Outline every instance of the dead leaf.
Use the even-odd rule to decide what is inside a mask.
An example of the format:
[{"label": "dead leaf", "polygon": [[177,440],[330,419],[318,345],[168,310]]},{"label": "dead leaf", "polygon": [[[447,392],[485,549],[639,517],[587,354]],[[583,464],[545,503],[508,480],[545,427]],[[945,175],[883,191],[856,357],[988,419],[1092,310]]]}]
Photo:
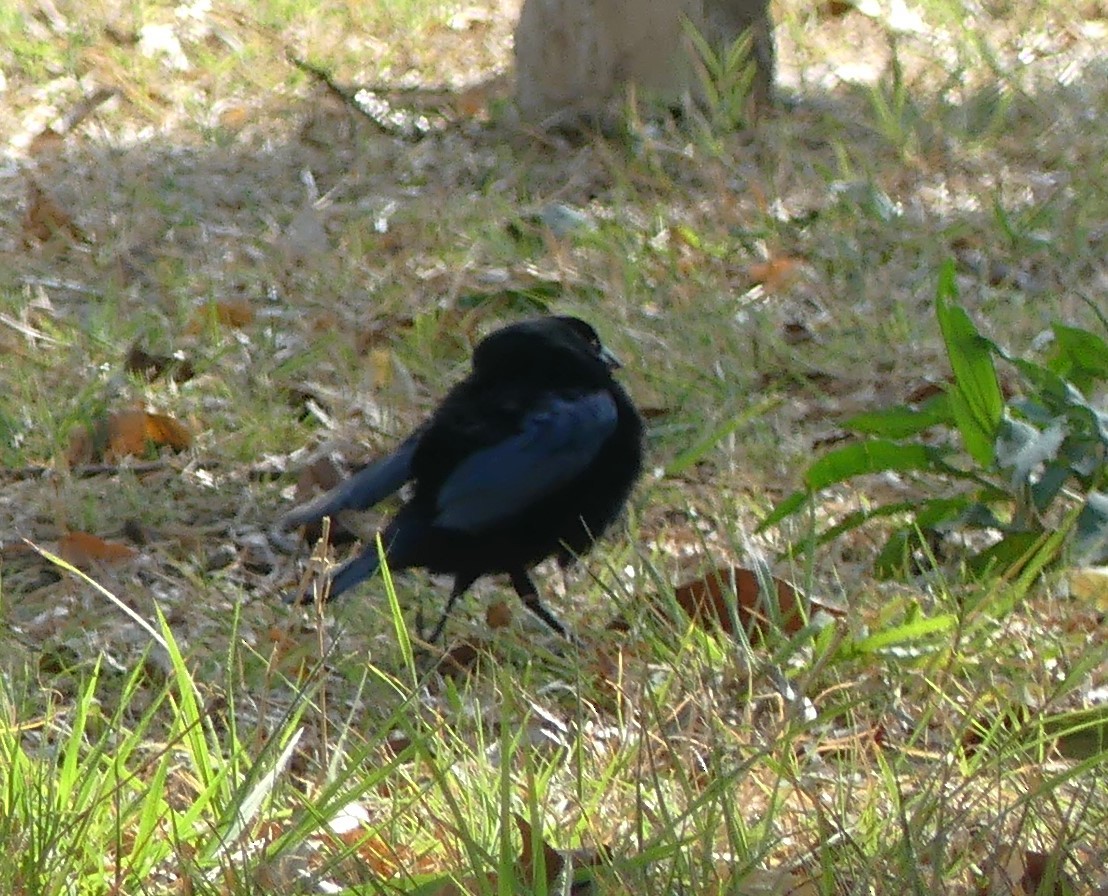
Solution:
[{"label": "dead leaf", "polygon": [[911,390],[906,399],[906,403],[910,405],[917,405],[937,396],[943,394],[946,390],[944,384],[928,379],[925,379]]},{"label": "dead leaf", "polygon": [[788,345],[794,345],[812,341],[815,337],[813,333],[803,322],[795,321],[788,321],[783,328],[783,340]]},{"label": "dead leaf", "polygon": [[855,11],[856,7],[854,3],[843,0],[827,0],[817,7],[818,14],[824,19],[837,18],[844,16],[848,13]]},{"label": "dead leaf", "polygon": [[497,96],[489,89],[489,85],[485,83],[461,91],[454,100],[454,109],[456,114],[470,119],[487,120],[490,103]]},{"label": "dead leaf", "polygon": [[150,450],[166,446],[175,451],[182,451],[192,444],[192,435],[184,424],[170,416],[138,410],[128,410],[109,414],[94,422],[91,428],[77,427],[71,432],[67,460],[72,465],[104,461],[115,462],[125,457],[146,455]]},{"label": "dead leaf", "polygon": [[186,359],[165,355],[158,355],[147,352],[136,342],[129,351],[124,363],[125,370],[151,382],[168,373],[168,380],[177,383],[183,383],[195,377],[194,366]]},{"label": "dead leaf", "polygon": [[[298,475],[294,497],[297,505],[305,504],[328,492],[351,474],[340,462],[335,452],[329,452],[318,457],[301,469]],[[333,546],[341,546],[368,536],[368,532],[360,532],[356,523],[348,523],[347,514],[341,513],[331,520],[329,543]],[[305,543],[312,545],[319,541],[323,534],[322,519],[302,526],[302,538]]]},{"label": "dead leaf", "polygon": [[36,159],[58,153],[64,143],[64,135],[51,126],[47,126],[34,137],[27,148],[28,155]]},{"label": "dead leaf", "polygon": [[137,555],[137,550],[127,545],[116,542],[110,542],[91,534],[79,531],[72,531],[60,538],[58,546],[58,555],[74,566],[87,571],[99,564],[116,564],[131,560]]},{"label": "dead leaf", "polygon": [[1094,607],[1099,613],[1108,613],[1108,567],[1083,567],[1069,571],[1069,582],[1070,594],[1085,605]]},{"label": "dead leaf", "polygon": [[755,284],[760,284],[769,292],[779,291],[792,283],[797,277],[801,268],[801,261],[785,256],[779,256],[766,261],[752,264],[747,269],[747,275]]},{"label": "dead leaf", "polygon": [[467,674],[476,667],[482,652],[488,647],[487,642],[480,640],[467,640],[459,643],[450,648],[439,661],[436,668],[439,674],[446,678],[459,678]]},{"label": "dead leaf", "polygon": [[235,329],[241,329],[250,325],[255,320],[255,310],[249,301],[244,299],[212,302],[207,303],[196,312],[187,329],[188,333],[194,335],[202,332],[213,323]]},{"label": "dead leaf", "polygon": [[1000,849],[994,858],[987,886],[979,891],[982,896],[1070,896],[1077,892],[1075,882],[1063,869],[1064,856],[1024,849],[1016,845],[1006,845]]},{"label": "dead leaf", "polygon": [[303,636],[298,639],[288,628],[274,625],[267,630],[267,638],[271,645],[267,668],[271,671],[278,671],[292,680],[303,681],[311,675],[316,666],[317,660],[316,649],[318,645],[317,634],[313,632],[309,634],[297,633]]},{"label": "dead leaf", "polygon": [[[528,884],[535,880],[536,864],[534,849],[534,839],[532,826],[520,815],[514,814],[514,820],[522,841],[522,849],[518,864],[522,881]],[[547,891],[561,872],[565,862],[564,856],[543,840],[542,844],[544,877]]]},{"label": "dead leaf", "polygon": [[[516,872],[520,883],[530,890],[536,874],[536,858],[533,839],[533,829],[529,823],[516,813],[513,817],[522,842],[521,853],[516,863]],[[499,875],[495,872],[489,872],[482,883],[473,877],[445,881],[439,889],[430,891],[429,896],[465,896],[486,892],[499,892]],[[567,862],[565,855],[542,840],[543,875],[546,885],[543,889],[548,892]],[[579,852],[570,853],[574,858],[575,867],[586,867],[586,862],[580,860]],[[588,855],[596,856],[595,865],[601,861],[601,851],[589,851]],[[586,856],[585,851],[580,851],[580,856]]]},{"label": "dead leaf", "polygon": [[487,607],[486,612],[486,622],[489,627],[493,629],[505,628],[511,624],[513,615],[511,608],[507,602],[502,600],[498,600]]},{"label": "dead leaf", "polygon": [[250,120],[250,114],[249,109],[244,105],[237,104],[228,106],[219,112],[218,118],[219,126],[227,130],[236,131],[241,130]]},{"label": "dead leaf", "polygon": [[817,896],[822,890],[811,878],[784,870],[764,870],[754,869],[734,881],[735,891],[745,896]]},{"label": "dead leaf", "polygon": [[150,444],[156,447],[166,446],[175,451],[186,450],[192,443],[192,435],[185,425],[171,416],[140,411],[126,411],[111,415],[109,419],[109,455],[106,459],[144,452]]},{"label": "dead leaf", "polygon": [[411,331],[415,324],[415,318],[409,314],[402,315],[387,315],[373,319],[363,328],[359,330],[355,337],[355,348],[359,355],[363,355]]},{"label": "dead leaf", "polygon": [[329,453],[318,457],[299,471],[295,491],[295,499],[298,504],[305,503],[319,495],[328,492],[347,477],[348,472],[341,467],[334,456]]},{"label": "dead leaf", "polygon": [[26,181],[27,206],[22,222],[23,242],[26,247],[36,243],[45,243],[51,240],[55,235],[60,234],[76,241],[83,241],[86,237],[73,219],[58,203],[54,198],[45,192],[35,179],[27,174]]},{"label": "dead leaf", "polygon": [[[757,576],[751,569],[739,567],[717,569],[700,579],[683,584],[675,590],[675,600],[694,622],[706,628],[718,627],[728,634],[734,634],[733,622],[729,606],[733,601],[738,621],[745,629],[749,637],[762,636],[767,625],[772,625],[770,611],[764,606]],[[789,583],[774,576],[781,626],[784,631],[791,634],[801,630],[807,615],[809,602],[805,595]]]}]

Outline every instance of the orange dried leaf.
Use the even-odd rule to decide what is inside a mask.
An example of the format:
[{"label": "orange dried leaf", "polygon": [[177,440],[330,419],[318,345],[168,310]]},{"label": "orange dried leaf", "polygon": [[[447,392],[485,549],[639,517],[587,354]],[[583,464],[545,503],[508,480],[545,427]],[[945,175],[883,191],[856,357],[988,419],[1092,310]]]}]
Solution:
[{"label": "orange dried leaf", "polygon": [[243,105],[232,105],[222,110],[219,114],[218,119],[220,127],[230,130],[239,130],[249,123],[250,119],[250,113],[248,108]]},{"label": "orange dried leaf", "polygon": [[455,111],[462,116],[479,119],[486,117],[490,101],[494,96],[487,83],[477,86],[460,92],[454,101]]},{"label": "orange dried leaf", "polygon": [[[757,575],[750,569],[739,567],[716,569],[703,578],[680,585],[675,592],[676,601],[695,623],[707,628],[718,627],[728,634],[734,634],[730,604],[735,604],[735,615],[750,637],[763,635],[772,618],[762,599]],[[802,592],[783,580],[774,577],[782,630],[791,634],[801,630],[809,602]]]},{"label": "orange dried leaf", "polygon": [[107,419],[107,448],[104,455],[105,460],[113,461],[129,455],[144,455],[151,445],[155,447],[167,446],[176,451],[184,450],[192,444],[192,436],[186,426],[170,416],[137,410],[112,413]]},{"label": "orange dried leaf", "polygon": [[786,256],[781,256],[762,262],[751,264],[746,271],[753,283],[762,284],[767,291],[777,291],[789,285],[798,275],[800,268],[800,261]]},{"label": "orange dried leaf", "polygon": [[101,563],[120,563],[133,559],[137,554],[137,550],[127,545],[115,542],[109,542],[95,535],[78,531],[71,531],[59,540],[58,555],[77,568],[87,569]]}]

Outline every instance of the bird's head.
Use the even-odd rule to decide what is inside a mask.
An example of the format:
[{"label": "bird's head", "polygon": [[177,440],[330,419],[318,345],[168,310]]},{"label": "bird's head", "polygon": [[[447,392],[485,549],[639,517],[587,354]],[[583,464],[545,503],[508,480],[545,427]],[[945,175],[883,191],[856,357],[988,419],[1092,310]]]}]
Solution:
[{"label": "bird's head", "polygon": [[601,376],[621,366],[617,357],[603,345],[595,329],[585,321],[571,316],[546,316],[532,319],[509,325],[493,332],[482,340],[475,349],[473,363],[476,370],[523,370],[541,368],[564,369],[565,374],[572,375],[574,367],[584,375],[590,370]]},{"label": "bird's head", "polygon": [[617,356],[606,347],[593,327],[579,318],[568,316],[555,316],[541,320],[549,321],[553,327],[562,329],[582,342],[594,356],[603,362],[609,370],[619,369],[622,365]]}]

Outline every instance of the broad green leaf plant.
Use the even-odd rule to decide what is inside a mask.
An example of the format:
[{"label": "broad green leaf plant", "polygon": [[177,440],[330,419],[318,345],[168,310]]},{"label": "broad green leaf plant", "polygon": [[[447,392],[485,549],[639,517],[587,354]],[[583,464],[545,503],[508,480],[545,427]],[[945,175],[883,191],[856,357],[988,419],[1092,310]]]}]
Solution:
[{"label": "broad green leaf plant", "polygon": [[[1093,332],[1055,322],[1050,349],[1042,363],[1016,356],[982,335],[958,300],[953,263],[946,263],[939,276],[935,311],[953,375],[943,392],[916,406],[903,405],[859,414],[844,424],[861,439],[821,456],[805,471],[805,488],[787,497],[761,522],[761,530],[812,507],[822,489],[868,474],[890,472],[913,477],[922,491],[919,499],[866,507],[818,530],[807,546],[820,546],[847,532],[880,518],[895,523],[875,561],[876,572],[888,578],[918,567],[954,533],[966,547],[965,560],[972,574],[1011,574],[1057,561],[1065,550],[1074,564],[1108,563],[1108,411],[1094,402],[1108,387],[1108,342]],[[1010,365],[1022,387],[1019,394],[1006,401],[997,372],[997,362]]]}]

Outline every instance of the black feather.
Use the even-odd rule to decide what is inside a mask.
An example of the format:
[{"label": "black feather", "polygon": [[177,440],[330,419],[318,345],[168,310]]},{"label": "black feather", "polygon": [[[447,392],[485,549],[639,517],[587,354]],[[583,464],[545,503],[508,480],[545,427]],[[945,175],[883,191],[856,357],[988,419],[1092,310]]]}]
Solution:
[{"label": "black feather", "polygon": [[[619,514],[642,467],[642,423],[634,404],[610,372],[618,365],[588,323],[572,317],[546,317],[510,325],[489,335],[476,346],[471,374],[452,388],[433,415],[389,456],[369,466],[316,501],[292,511],[280,523],[287,529],[318,521],[343,510],[368,508],[412,481],[413,495],[381,533],[391,570],[419,567],[456,577],[445,612],[429,638],[437,639],[456,599],[483,575],[506,573],[526,606],[562,635],[565,629],[541,603],[528,571],[551,555],[564,565],[586,552]],[[378,570],[378,557],[375,543],[335,572],[330,583],[330,597],[336,597]]]}]

